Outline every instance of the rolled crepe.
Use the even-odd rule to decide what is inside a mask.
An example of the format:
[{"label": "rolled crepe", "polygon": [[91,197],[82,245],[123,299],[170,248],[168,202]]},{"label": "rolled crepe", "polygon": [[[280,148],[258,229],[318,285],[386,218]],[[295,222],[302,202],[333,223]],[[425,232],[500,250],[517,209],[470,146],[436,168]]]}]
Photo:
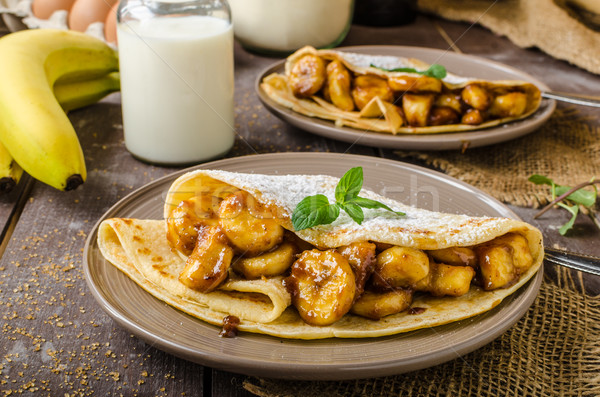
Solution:
[{"label": "rolled crepe", "polygon": [[109,219],[101,224],[98,237],[100,249],[105,258],[151,294],[176,308],[211,324],[222,325],[224,316],[233,315],[240,318],[239,330],[289,338],[303,339],[375,337],[440,325],[474,316],[491,309],[526,283],[538,271],[543,259],[542,236],[539,230],[528,224],[514,219],[446,214],[411,207],[363,189],[359,196],[379,201],[407,215],[401,217],[385,210],[365,209],[365,220],[359,225],[343,212],[332,224],[294,231],[291,221],[291,214],[298,203],[305,197],[317,194],[325,194],[331,202],[335,202],[334,194],[338,179],[330,176],[245,174],[214,170],[199,170],[182,175],[172,184],[167,195],[164,210],[165,220],[170,217],[177,204],[200,193],[223,197],[239,189],[247,192],[274,214],[278,223],[301,239],[321,249],[337,248],[355,242],[368,241],[429,250],[451,247],[467,247],[484,243],[511,232],[523,235],[527,240],[534,263],[510,287],[486,291],[473,284],[468,293],[459,297],[435,297],[426,293],[416,294],[412,306],[424,309],[415,314],[404,311],[375,321],[348,313],[332,325],[316,326],[305,323],[291,304],[291,296],[282,283],[283,277],[264,277],[258,280],[246,280],[231,272],[229,278],[214,292],[202,293],[189,289],[179,282],[178,278],[185,265],[185,256],[169,247],[166,236],[166,222],[162,220]]},{"label": "rolled crepe", "polygon": [[[541,91],[534,85],[528,82],[516,80],[500,80],[492,81],[459,76],[449,73],[441,80],[442,93],[454,93],[460,95],[460,90],[473,83],[499,95],[517,91],[526,95],[526,104],[523,112],[515,116],[506,116],[486,117],[481,124],[468,124],[463,122],[441,125],[416,126],[400,122],[398,113],[390,109],[392,103],[384,102],[378,97],[373,98],[367,109],[348,111],[342,110],[324,98],[322,91],[306,98],[295,96],[290,86],[290,76],[295,64],[307,55],[317,55],[327,62],[338,60],[355,76],[366,75],[377,76],[385,79],[422,78],[421,74],[409,72],[394,72],[389,70],[404,68],[409,68],[422,72],[427,70],[431,65],[413,58],[359,54],[334,50],[319,50],[307,46],[290,55],[286,60],[284,73],[274,73],[265,77],[260,86],[267,96],[280,105],[303,115],[333,121],[336,126],[345,126],[370,131],[397,134],[431,134],[477,130],[491,127],[526,118],[533,114],[539,108],[541,101]],[[401,92],[397,92],[394,105],[402,108]],[[426,88],[416,93],[429,93]],[[464,109],[468,108],[463,102]],[[487,110],[482,113],[487,115]]]}]

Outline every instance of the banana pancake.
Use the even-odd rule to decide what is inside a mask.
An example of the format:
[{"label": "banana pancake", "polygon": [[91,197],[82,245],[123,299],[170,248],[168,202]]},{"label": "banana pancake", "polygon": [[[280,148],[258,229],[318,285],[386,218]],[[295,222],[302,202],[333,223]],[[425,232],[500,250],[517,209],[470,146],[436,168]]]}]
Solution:
[{"label": "banana pancake", "polygon": [[292,216],[299,203],[308,196],[322,195],[334,203],[340,179],[328,176],[245,174],[214,170],[197,170],[179,177],[170,187],[164,207],[164,220],[106,219],[100,226],[98,239],[100,249],[105,258],[151,294],[182,311],[214,325],[221,326],[226,316],[234,316],[240,319],[238,330],[299,339],[376,337],[444,324],[477,315],[493,308],[528,281],[538,271],[543,259],[542,236],[536,228],[515,219],[445,214],[411,207],[364,189],[359,192],[361,203],[380,203],[364,209],[364,218],[359,224],[345,211],[340,211],[335,220],[300,230],[295,230]]},{"label": "banana pancake", "polygon": [[290,55],[286,60],[284,73],[274,73],[265,77],[260,84],[261,89],[278,104],[304,115],[333,121],[336,126],[345,126],[370,131],[397,134],[429,134],[476,130],[495,126],[528,117],[537,110],[541,102],[541,92],[535,85],[524,81],[504,80],[492,81],[458,76],[447,72],[442,65],[430,65],[417,59],[389,56],[366,55],[335,50],[319,50],[307,46]]}]

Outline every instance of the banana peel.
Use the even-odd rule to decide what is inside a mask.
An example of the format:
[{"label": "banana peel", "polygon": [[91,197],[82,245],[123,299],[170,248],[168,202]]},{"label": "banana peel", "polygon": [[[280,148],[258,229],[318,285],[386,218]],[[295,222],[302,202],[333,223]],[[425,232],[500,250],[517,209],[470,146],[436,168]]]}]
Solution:
[{"label": "banana peel", "polygon": [[[118,70],[118,57],[116,51],[100,40],[85,34],[67,30],[40,29],[15,32],[0,38],[0,85],[0,140],[10,155],[25,171],[35,178],[60,190],[72,190],[84,182],[87,174],[82,150],[75,131],[55,93],[55,83],[66,84],[98,79]],[[90,102],[95,96],[79,102],[64,102],[67,108]]]}]

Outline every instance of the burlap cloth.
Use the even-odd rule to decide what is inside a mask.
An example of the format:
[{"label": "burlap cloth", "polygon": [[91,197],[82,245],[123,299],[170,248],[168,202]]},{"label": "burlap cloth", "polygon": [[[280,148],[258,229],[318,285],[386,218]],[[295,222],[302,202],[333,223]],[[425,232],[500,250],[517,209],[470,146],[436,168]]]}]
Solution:
[{"label": "burlap cloth", "polygon": [[[382,396],[600,396],[600,297],[587,295],[580,281],[572,278],[575,273],[552,267],[550,276],[546,274],[536,301],[521,320],[495,341],[463,357],[441,365],[411,373],[379,378],[348,381],[288,381],[263,378],[248,378],[244,383],[244,388],[254,394],[265,397]],[[556,111],[545,125],[535,132],[519,139],[483,148],[467,149],[463,154],[457,151],[437,152],[395,151],[400,159],[415,159],[479,188],[504,202],[521,206],[538,207],[550,201],[550,189],[545,186],[538,186],[528,181],[528,177],[535,173],[548,176],[560,184],[573,185],[600,175],[600,128],[595,111],[559,104]],[[518,1],[502,0],[493,8],[512,13],[508,18],[520,18],[518,11],[512,7],[536,7],[536,16],[543,25],[545,8],[541,4],[551,0],[528,0]],[[514,39],[531,35],[527,28],[514,23],[501,32]],[[425,3],[447,5],[441,15],[452,18],[454,1],[419,0],[420,6]],[[597,52],[590,57],[583,57],[584,64],[578,65],[600,73]],[[489,7],[489,1],[460,1],[464,6]],[[481,20],[481,24],[493,25],[498,15],[491,14]],[[522,41],[520,46],[544,44]],[[472,16],[482,14],[477,9]]]},{"label": "burlap cloth", "polygon": [[596,117],[592,111],[582,110],[575,107],[559,105],[547,123],[535,132],[519,139],[500,144],[473,149],[468,149],[463,153],[457,151],[443,152],[416,152],[400,151],[394,152],[401,158],[416,158],[443,171],[449,175],[475,186],[503,202],[520,206],[537,207],[550,201],[550,187],[535,185],[527,180],[533,174],[541,174],[549,177],[559,184],[572,185],[600,176],[600,128]]},{"label": "burlap cloth", "polygon": [[553,57],[567,61],[591,72],[600,74],[600,22],[600,6],[598,0],[418,0],[419,11],[435,14],[447,19],[481,24],[496,33],[508,37],[512,42],[521,47],[537,47]]},{"label": "burlap cloth", "polygon": [[[263,378],[248,378],[244,383],[244,389],[263,397],[382,396],[600,396],[600,298],[587,295],[580,280],[572,278],[575,273],[552,267],[545,276],[537,299],[523,318],[495,341],[461,358],[435,367],[396,376],[348,381],[288,381]],[[515,205],[537,207],[550,201],[549,187],[535,185],[527,180],[534,172],[550,177],[560,184],[571,185],[600,176],[600,129],[595,112],[561,104],[547,123],[537,131],[522,138],[501,144],[458,152],[421,152],[399,151],[395,152],[400,159],[415,159],[479,188],[502,201]],[[419,8],[447,18],[480,23],[495,32],[506,36],[522,47],[536,46],[553,56],[564,59],[595,73],[600,73],[600,36],[589,34],[591,27],[569,17],[559,25],[553,22],[559,17],[565,20],[565,0],[560,5],[550,0],[501,0],[496,2],[480,0],[419,0]]]},{"label": "burlap cloth", "polygon": [[[545,275],[538,298],[524,317],[494,342],[459,359],[431,368],[407,374],[372,379],[332,382],[287,381],[268,379],[248,378],[244,384],[245,389],[257,395],[266,397],[381,396],[600,396],[600,296],[594,297],[586,294],[580,282],[564,269],[552,267],[545,269],[558,274]],[[570,184],[600,175],[600,129],[592,122],[590,114],[575,108],[559,106],[555,114],[539,131],[519,139],[498,145],[459,152],[396,152],[400,158],[415,157],[481,189],[506,202],[515,204],[536,206],[549,200],[549,189],[526,181],[531,174],[538,173],[551,177],[559,183]]]},{"label": "burlap cloth", "polygon": [[559,268],[559,273],[551,278],[546,276],[536,301],[521,320],[495,341],[463,357],[432,368],[395,376],[349,381],[288,381],[268,379],[248,378],[244,383],[245,389],[259,396],[268,397],[309,397],[400,396],[600,396],[600,298],[587,296],[582,289],[580,280],[573,279],[570,272]]}]

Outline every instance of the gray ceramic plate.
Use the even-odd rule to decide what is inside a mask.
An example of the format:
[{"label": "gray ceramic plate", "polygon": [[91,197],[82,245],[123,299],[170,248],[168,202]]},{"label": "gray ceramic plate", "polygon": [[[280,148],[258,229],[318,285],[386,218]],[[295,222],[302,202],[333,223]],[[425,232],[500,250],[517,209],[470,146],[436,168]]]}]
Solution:
[{"label": "gray ceramic plate", "polygon": [[[541,272],[521,289],[490,311],[470,319],[438,327],[388,337],[365,339],[331,339],[312,341],[286,340],[268,336],[243,333],[232,339],[218,337],[219,327],[206,324],[179,311],[152,297],[106,261],[100,254],[97,243],[97,223],[87,241],[84,254],[84,267],[86,279],[94,296],[105,311],[118,323],[153,346],[177,356],[208,366],[229,371],[258,376],[297,379],[345,379],[384,376],[424,368],[457,358],[488,343],[500,335],[522,317],[534,300],[541,284],[542,276]],[[395,161],[364,156],[318,153],[280,153],[233,158],[208,163],[198,167],[235,171],[274,174],[326,174],[340,176],[351,167],[361,165],[364,170],[366,188],[423,208],[454,213],[516,217],[514,213],[498,201],[470,186],[437,172]],[[161,218],[164,196],[172,182],[182,171],[140,188],[117,203],[101,219],[112,217]]]},{"label": "gray ceramic plate", "polygon": [[[467,142],[470,148],[499,143],[517,138],[532,132],[545,123],[554,111],[556,104],[554,100],[543,100],[539,109],[531,117],[500,126],[476,131],[422,135],[400,134],[396,135],[374,132],[368,132],[348,127],[337,127],[330,121],[305,116],[282,106],[271,100],[259,86],[264,77],[274,72],[282,73],[285,61],[280,61],[261,72],[255,83],[255,89],[261,102],[276,116],[298,128],[326,137],[356,144],[385,148],[415,150],[451,150],[462,149]],[[493,80],[523,80],[533,83],[542,91],[550,90],[545,84],[529,75],[509,66],[478,57],[434,49],[403,46],[357,46],[339,48],[339,50],[374,55],[390,55],[417,58],[429,63],[438,63],[444,65],[448,71],[458,75]]]}]

